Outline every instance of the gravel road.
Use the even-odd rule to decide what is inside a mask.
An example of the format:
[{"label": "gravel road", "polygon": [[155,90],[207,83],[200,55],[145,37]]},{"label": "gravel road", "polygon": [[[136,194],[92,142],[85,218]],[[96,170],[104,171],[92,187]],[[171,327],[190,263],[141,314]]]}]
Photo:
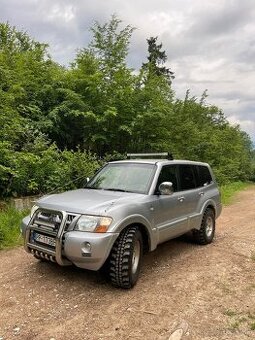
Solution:
[{"label": "gravel road", "polygon": [[74,267],[60,267],[54,264],[41,262],[29,255],[21,248],[0,252],[0,339],[34,339],[38,340],[87,339],[146,339],[176,340],[180,339],[205,340],[230,340],[255,339],[255,187],[251,187],[237,195],[234,203],[224,209],[221,216],[217,221],[217,231],[215,241],[209,246],[196,246],[186,237],[170,241],[162,245],[155,251],[144,256],[141,276],[136,286],[131,290],[123,290],[114,288],[98,273],[80,270]]}]

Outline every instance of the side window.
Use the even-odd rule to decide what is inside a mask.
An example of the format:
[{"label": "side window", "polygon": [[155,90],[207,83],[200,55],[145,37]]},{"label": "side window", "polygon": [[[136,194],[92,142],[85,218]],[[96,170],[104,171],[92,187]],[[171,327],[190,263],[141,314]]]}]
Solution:
[{"label": "side window", "polygon": [[191,189],[196,188],[195,173],[194,174],[195,167],[191,165],[183,165],[183,164],[179,166],[180,180],[181,191],[182,190],[187,190]]},{"label": "side window", "polygon": [[212,182],[212,178],[209,170],[207,166],[199,166],[201,165],[197,166],[198,178],[198,186],[202,187],[203,186],[210,184]]},{"label": "side window", "polygon": [[177,167],[174,165],[170,165],[168,166],[163,166],[159,175],[157,184],[156,191],[157,191],[160,184],[164,182],[172,182],[174,191],[177,191]]}]

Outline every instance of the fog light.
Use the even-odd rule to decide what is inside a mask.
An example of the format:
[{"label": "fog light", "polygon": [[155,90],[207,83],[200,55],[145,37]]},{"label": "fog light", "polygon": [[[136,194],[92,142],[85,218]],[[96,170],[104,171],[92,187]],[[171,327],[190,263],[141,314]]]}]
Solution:
[{"label": "fog light", "polygon": [[83,251],[85,252],[89,252],[90,254],[91,250],[91,244],[88,242],[84,242]]},{"label": "fog light", "polygon": [[90,243],[89,242],[85,242],[84,241],[83,246],[81,249],[81,255],[84,257],[91,257],[91,251],[92,247]]}]

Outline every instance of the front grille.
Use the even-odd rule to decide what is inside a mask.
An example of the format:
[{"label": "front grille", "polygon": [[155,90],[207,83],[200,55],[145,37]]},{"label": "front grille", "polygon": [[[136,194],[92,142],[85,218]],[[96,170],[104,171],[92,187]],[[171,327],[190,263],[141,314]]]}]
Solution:
[{"label": "front grille", "polygon": [[33,218],[33,227],[42,231],[42,232],[49,233],[49,235],[56,236],[62,221],[63,216],[61,212],[47,211],[39,209],[35,212],[35,216]]},{"label": "front grille", "polygon": [[63,256],[65,234],[66,232],[73,229],[73,227],[80,215],[74,214],[69,214],[64,212],[48,210],[39,208],[35,213],[32,218],[29,225],[30,229],[28,240],[28,245],[27,245],[31,252],[33,252],[36,257],[41,257],[45,259],[52,258],[48,257],[47,253],[50,255],[54,255],[56,251],[57,238],[61,239],[61,245],[60,250]]}]

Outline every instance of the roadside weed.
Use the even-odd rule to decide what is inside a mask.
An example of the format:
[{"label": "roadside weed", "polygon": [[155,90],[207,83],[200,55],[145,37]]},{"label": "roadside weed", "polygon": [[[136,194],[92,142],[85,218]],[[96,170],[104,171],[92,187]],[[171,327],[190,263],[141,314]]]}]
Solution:
[{"label": "roadside weed", "polygon": [[15,207],[8,206],[7,207],[0,211],[0,250],[3,249],[17,246],[22,244],[22,238],[20,232],[20,225],[22,218],[29,212],[25,211],[19,211],[14,208]]},{"label": "roadside weed", "polygon": [[255,330],[255,322],[254,322],[250,324],[250,326],[251,330]]},{"label": "roadside weed", "polygon": [[232,310],[228,309],[224,311],[223,314],[227,316],[231,316],[229,317],[237,315],[237,312],[236,312]]},{"label": "roadside weed", "polygon": [[253,331],[255,330],[255,314],[248,312],[247,313],[235,311],[230,309],[227,309],[221,313],[224,313],[222,314],[229,317],[229,325],[228,329],[233,332],[236,331],[242,331],[248,328]]},{"label": "roadside weed", "polygon": [[238,181],[240,182],[234,182],[222,185],[221,185],[220,189],[221,193],[221,199],[223,204],[226,205],[231,204],[236,193],[245,189],[251,185],[250,183],[242,182]]}]

